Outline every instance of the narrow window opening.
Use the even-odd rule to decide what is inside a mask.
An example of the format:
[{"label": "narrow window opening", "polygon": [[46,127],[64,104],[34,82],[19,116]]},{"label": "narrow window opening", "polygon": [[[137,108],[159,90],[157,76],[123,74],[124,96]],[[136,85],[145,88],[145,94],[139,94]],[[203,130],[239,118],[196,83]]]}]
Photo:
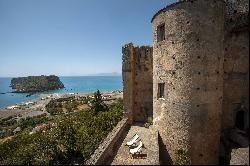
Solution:
[{"label": "narrow window opening", "polygon": [[164,89],[165,83],[158,83],[158,98],[164,98]]},{"label": "narrow window opening", "polygon": [[238,129],[243,130],[244,130],[244,114],[245,116],[244,111],[241,110],[237,112],[235,120],[235,125]]},{"label": "narrow window opening", "polygon": [[159,25],[157,29],[157,34],[158,32],[157,36],[158,34],[158,42],[161,41],[165,40],[165,24],[161,24],[163,25]]}]

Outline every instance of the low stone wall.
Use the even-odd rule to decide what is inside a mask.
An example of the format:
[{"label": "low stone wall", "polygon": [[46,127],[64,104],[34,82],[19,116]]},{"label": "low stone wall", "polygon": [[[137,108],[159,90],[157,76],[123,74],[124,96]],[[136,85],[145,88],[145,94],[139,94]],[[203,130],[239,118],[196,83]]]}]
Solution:
[{"label": "low stone wall", "polygon": [[86,165],[101,165],[105,164],[108,159],[114,155],[113,152],[114,148],[116,148],[117,144],[118,142],[119,144],[119,140],[125,132],[128,126],[128,118],[123,118],[112,131],[112,132],[108,134],[108,135],[105,139],[99,146],[95,151],[94,153],[86,163]]},{"label": "low stone wall", "polygon": [[249,165],[249,147],[245,148],[243,148],[233,149],[231,153],[231,156],[230,165]]}]

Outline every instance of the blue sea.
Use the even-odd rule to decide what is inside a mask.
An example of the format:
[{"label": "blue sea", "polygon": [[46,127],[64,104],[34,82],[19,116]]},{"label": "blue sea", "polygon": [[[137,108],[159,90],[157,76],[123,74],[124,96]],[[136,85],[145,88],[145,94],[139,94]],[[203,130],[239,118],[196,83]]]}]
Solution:
[{"label": "blue sea", "polygon": [[120,76],[79,76],[75,77],[60,77],[60,79],[63,83],[65,87],[64,89],[56,90],[40,93],[35,94],[28,97],[26,97],[27,93],[19,94],[21,93],[9,93],[12,92],[12,88],[8,86],[10,86],[10,84],[11,78],[1,78],[0,76],[0,93],[6,93],[4,94],[0,94],[0,108],[4,108],[8,106],[12,105],[37,98],[42,94],[61,93],[87,93],[94,92],[98,89],[102,92],[108,92],[118,90],[122,90],[122,77]]}]

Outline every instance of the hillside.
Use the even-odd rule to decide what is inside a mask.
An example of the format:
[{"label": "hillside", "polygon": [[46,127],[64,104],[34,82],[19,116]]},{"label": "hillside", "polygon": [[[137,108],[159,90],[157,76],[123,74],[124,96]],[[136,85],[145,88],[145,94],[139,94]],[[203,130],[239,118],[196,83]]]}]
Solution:
[{"label": "hillside", "polygon": [[89,97],[76,97],[72,96],[58,99],[52,99],[46,107],[47,113],[32,117],[25,117],[18,120],[14,117],[0,118],[0,165],[74,165],[75,162],[82,165],[87,161],[97,148],[123,117],[123,102],[121,98],[114,99],[107,99],[103,100],[103,96],[98,92],[95,93],[93,98]]}]

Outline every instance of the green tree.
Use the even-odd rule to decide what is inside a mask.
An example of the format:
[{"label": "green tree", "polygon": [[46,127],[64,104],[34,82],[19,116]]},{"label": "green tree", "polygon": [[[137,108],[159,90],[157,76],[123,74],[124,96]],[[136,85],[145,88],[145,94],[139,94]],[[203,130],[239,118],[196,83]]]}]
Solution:
[{"label": "green tree", "polygon": [[66,115],[52,121],[56,125],[49,128],[43,129],[31,135],[29,133],[33,127],[29,127],[37,124],[46,119],[46,114],[33,117],[33,120],[28,118],[21,122],[29,128],[25,128],[10,139],[0,143],[0,165],[64,165],[62,164],[72,165],[72,159],[77,158],[83,162],[84,162],[93,154],[95,150],[112,129],[113,129],[122,118],[123,114],[123,106],[121,102],[109,104],[106,111],[95,112],[88,109],[78,112]]},{"label": "green tree", "polygon": [[102,98],[102,96],[99,90],[96,90],[98,91],[94,93],[94,98],[91,103],[92,104],[91,107],[96,113],[101,111],[105,111],[107,110],[107,106],[104,102]]}]

